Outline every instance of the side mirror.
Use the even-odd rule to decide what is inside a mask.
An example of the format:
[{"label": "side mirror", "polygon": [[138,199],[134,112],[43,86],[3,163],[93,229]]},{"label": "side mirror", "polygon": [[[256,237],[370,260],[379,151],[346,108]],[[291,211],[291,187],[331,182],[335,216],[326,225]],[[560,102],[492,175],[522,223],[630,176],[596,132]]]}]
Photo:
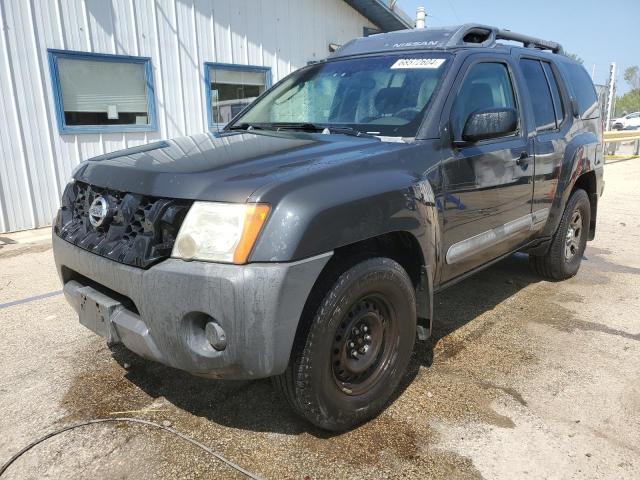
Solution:
[{"label": "side mirror", "polygon": [[462,137],[463,142],[472,143],[482,140],[496,138],[508,135],[517,132],[518,116],[516,110],[512,108],[489,108],[491,109],[479,110],[471,113],[466,122],[463,130]]}]

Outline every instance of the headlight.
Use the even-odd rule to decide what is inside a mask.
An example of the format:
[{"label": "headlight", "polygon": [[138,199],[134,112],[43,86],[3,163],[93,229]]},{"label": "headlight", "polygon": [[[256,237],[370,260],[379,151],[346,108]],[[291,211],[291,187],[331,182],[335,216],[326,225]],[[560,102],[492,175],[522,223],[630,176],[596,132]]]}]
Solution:
[{"label": "headlight", "polygon": [[198,260],[244,264],[247,260],[269,213],[270,207],[265,204],[239,204],[204,202],[194,202],[187,214],[180,229],[173,248],[172,257],[188,260]]}]

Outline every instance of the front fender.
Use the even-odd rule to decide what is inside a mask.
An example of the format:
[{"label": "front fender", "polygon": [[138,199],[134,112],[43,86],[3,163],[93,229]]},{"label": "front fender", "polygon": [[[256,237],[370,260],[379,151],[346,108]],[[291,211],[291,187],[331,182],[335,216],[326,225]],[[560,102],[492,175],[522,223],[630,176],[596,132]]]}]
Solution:
[{"label": "front fender", "polygon": [[332,177],[306,183],[283,195],[272,212],[251,256],[251,261],[285,262],[309,257],[391,232],[409,232],[417,241],[427,264],[435,274],[440,234],[434,191],[426,174],[422,176],[411,174],[404,170],[389,170],[381,171],[376,169],[338,177]]}]

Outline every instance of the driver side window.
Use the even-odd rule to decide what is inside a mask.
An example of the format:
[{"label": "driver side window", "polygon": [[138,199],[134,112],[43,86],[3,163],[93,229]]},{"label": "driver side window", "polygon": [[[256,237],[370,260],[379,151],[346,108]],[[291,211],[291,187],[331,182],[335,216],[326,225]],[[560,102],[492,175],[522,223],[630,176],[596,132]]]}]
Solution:
[{"label": "driver side window", "polygon": [[467,75],[458,93],[452,109],[451,125],[455,139],[461,138],[465,123],[470,114],[477,111],[492,108],[512,108],[517,110],[513,88],[506,64],[486,62],[473,65]]}]

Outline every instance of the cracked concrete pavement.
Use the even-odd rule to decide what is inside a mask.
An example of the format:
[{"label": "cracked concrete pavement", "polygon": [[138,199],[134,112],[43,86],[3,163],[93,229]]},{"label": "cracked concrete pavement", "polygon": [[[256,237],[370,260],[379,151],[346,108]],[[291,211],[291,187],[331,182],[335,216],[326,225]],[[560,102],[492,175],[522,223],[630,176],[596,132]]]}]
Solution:
[{"label": "cracked concrete pavement", "polygon": [[[0,356],[0,464],[33,439],[62,426],[88,419],[123,416],[170,422],[175,429],[193,437],[247,469],[267,478],[640,478],[640,168],[639,159],[609,162],[605,169],[606,190],[599,209],[597,239],[589,244],[580,273],[573,280],[557,283],[542,281],[528,270],[526,255],[515,255],[437,295],[435,332],[430,341],[417,343],[413,359],[398,396],[378,418],[349,433],[334,436],[315,429],[292,414],[267,381],[239,382],[204,380],[141,359],[119,347],[109,349],[102,340],[80,326],[61,294],[0,309],[2,340]],[[204,452],[166,433],[138,425],[103,424],[89,426],[57,436],[25,454],[1,478],[234,478],[238,474]],[[60,290],[48,240],[28,238],[15,244],[3,243],[0,249],[0,305]]]}]

